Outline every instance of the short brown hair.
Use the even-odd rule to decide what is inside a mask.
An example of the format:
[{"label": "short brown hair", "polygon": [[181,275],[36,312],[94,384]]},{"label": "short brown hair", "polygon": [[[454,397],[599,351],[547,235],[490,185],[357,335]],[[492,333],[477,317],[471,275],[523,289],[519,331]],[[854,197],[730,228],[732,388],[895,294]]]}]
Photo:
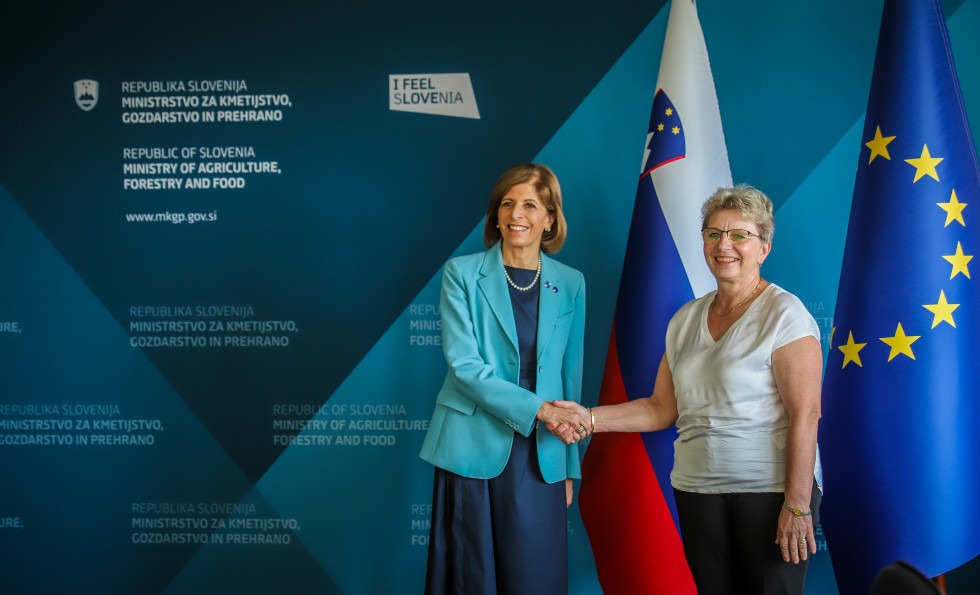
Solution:
[{"label": "short brown hair", "polygon": [[496,183],[490,196],[484,230],[484,243],[489,248],[502,238],[498,226],[498,211],[503,198],[514,186],[525,183],[531,183],[547,211],[556,218],[550,230],[542,234],[541,250],[546,253],[556,253],[562,248],[567,235],[567,224],[563,214],[561,190],[557,178],[550,168],[541,164],[527,163],[513,166],[503,173]]}]

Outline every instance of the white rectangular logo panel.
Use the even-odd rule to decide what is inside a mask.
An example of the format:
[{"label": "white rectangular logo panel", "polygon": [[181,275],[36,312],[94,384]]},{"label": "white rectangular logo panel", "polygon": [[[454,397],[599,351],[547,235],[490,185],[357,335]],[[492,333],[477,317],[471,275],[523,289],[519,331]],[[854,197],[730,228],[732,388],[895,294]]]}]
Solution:
[{"label": "white rectangular logo panel", "polygon": [[465,73],[449,73],[445,74],[389,74],[389,110],[478,119],[480,117],[469,74]]}]

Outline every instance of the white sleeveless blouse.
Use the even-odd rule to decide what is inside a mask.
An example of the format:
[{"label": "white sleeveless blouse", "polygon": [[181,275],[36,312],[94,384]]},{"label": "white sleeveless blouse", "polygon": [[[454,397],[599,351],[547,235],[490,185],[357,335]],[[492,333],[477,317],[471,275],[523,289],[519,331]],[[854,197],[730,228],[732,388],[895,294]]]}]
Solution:
[{"label": "white sleeveless blouse", "polygon": [[678,429],[671,482],[677,490],[699,493],[755,492],[782,492],[785,488],[785,446],[788,417],[777,389],[772,367],[772,352],[806,335],[820,340],[820,328],[799,299],[771,283],[717,342],[711,336],[706,325],[709,307],[717,292],[712,292],[683,306],[671,319],[666,334],[666,358],[672,374],[679,416],[676,425]]}]

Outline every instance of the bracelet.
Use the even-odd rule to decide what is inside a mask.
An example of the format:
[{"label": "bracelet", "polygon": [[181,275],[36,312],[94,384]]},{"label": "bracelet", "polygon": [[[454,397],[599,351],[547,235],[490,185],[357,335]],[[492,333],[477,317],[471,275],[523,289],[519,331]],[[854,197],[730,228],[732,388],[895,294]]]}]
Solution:
[{"label": "bracelet", "polygon": [[596,421],[595,414],[593,408],[589,408],[589,412],[591,416],[592,428],[590,433],[594,433],[595,431],[596,425]]},{"label": "bracelet", "polygon": [[798,517],[802,517],[811,516],[812,511],[807,511],[805,512],[800,509],[791,507],[784,503],[783,502],[783,507],[791,512]]}]

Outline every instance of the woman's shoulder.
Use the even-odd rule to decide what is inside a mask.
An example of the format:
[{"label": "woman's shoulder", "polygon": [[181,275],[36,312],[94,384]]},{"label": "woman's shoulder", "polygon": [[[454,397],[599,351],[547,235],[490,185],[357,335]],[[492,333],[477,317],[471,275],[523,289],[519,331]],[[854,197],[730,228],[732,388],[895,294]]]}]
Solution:
[{"label": "woman's shoulder", "polygon": [[550,256],[542,254],[543,258],[547,259],[550,265],[555,268],[562,277],[584,281],[584,275],[578,270],[561,262]]},{"label": "woman's shoulder", "polygon": [[488,251],[482,251],[453,257],[446,261],[444,268],[447,269],[465,271],[479,269],[485,260]]},{"label": "woman's shoulder", "polygon": [[699,320],[705,306],[705,302],[710,302],[718,291],[714,290],[705,295],[688,301],[675,311],[669,322],[669,327],[675,327],[681,324],[689,324],[690,322]]},{"label": "woman's shoulder", "polygon": [[820,341],[821,337],[820,328],[815,319],[806,306],[797,296],[772,283],[766,290],[765,298],[767,301],[762,312],[764,317],[771,323],[775,333],[777,348],[799,338],[809,335]]},{"label": "woman's shoulder", "polygon": [[675,316],[679,315],[684,316],[694,311],[700,311],[706,302],[712,301],[717,293],[717,290],[713,290],[702,296],[691,300],[684,304],[676,311]]},{"label": "woman's shoulder", "polygon": [[464,265],[470,263],[482,263],[488,251],[482,251],[463,255],[455,256],[449,259],[446,263],[454,263],[458,265]]},{"label": "woman's shoulder", "polygon": [[783,310],[808,311],[802,301],[794,294],[774,283],[771,283],[766,289],[767,300],[771,309]]}]

